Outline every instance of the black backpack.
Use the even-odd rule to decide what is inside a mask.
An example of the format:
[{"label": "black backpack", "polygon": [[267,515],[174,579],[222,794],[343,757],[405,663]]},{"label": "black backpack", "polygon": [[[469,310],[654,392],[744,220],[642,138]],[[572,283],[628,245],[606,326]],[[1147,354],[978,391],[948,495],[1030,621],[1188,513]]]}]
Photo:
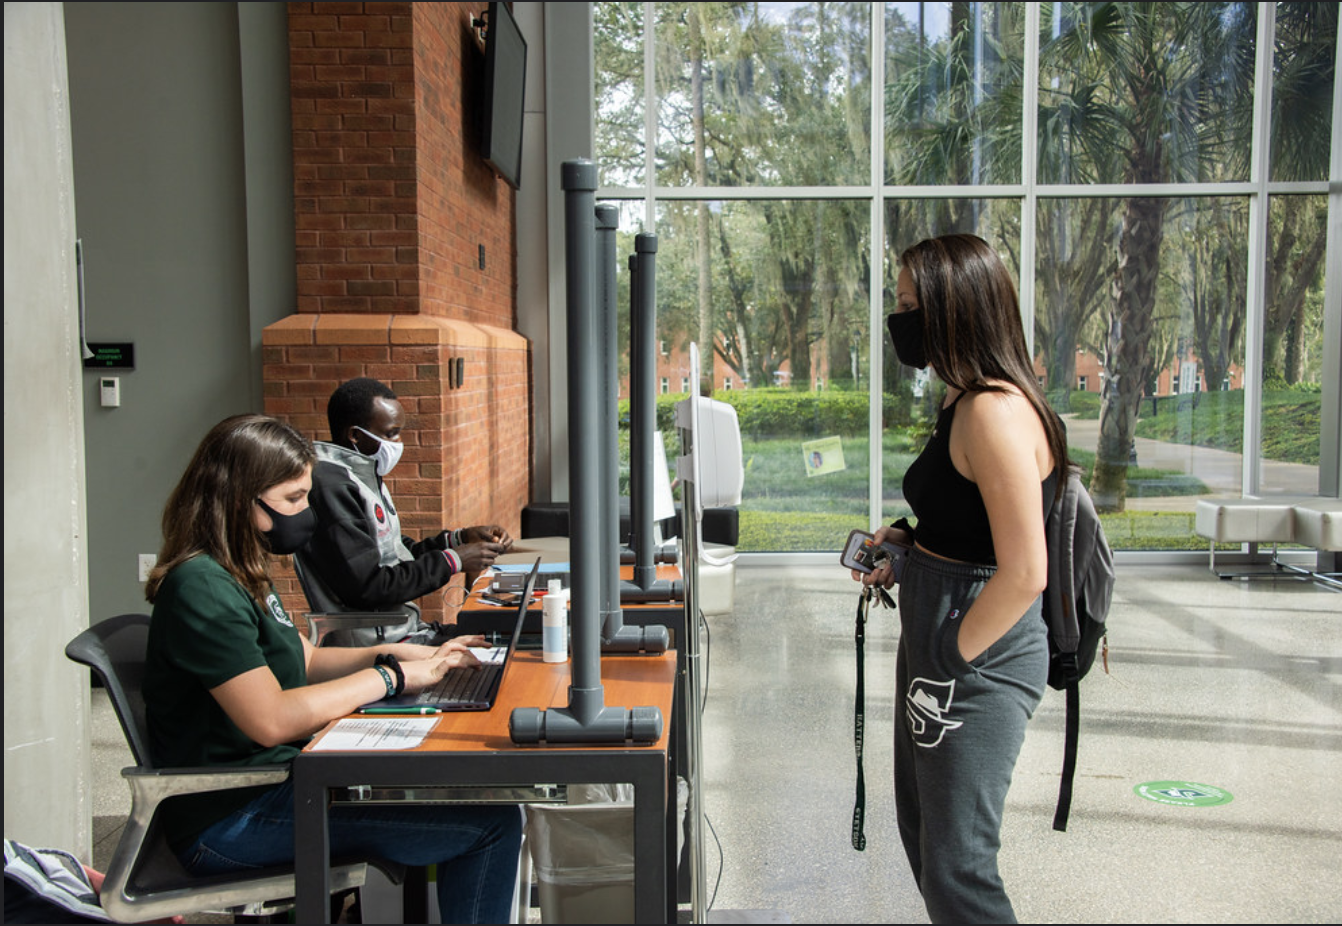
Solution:
[{"label": "black backpack", "polygon": [[1079,733],[1079,682],[1087,674],[1106,635],[1106,624],[1115,578],[1113,557],[1090,495],[1082,483],[1079,468],[1070,465],[1062,491],[1054,501],[1046,521],[1046,541],[1048,552],[1048,582],[1043,597],[1043,618],[1048,628],[1049,656],[1048,686],[1066,692],[1066,728],[1064,761],[1053,829],[1065,832],[1070,807]]}]

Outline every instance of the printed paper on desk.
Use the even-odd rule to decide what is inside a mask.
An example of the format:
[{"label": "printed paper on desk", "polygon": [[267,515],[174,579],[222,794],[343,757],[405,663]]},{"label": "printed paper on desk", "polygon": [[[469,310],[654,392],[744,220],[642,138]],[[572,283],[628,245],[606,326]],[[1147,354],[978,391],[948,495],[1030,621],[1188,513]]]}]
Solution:
[{"label": "printed paper on desk", "polygon": [[370,750],[385,751],[410,749],[420,745],[439,720],[438,716],[420,717],[395,717],[381,716],[375,717],[342,719],[312,747],[312,751],[333,751]]},{"label": "printed paper on desk", "polygon": [[501,664],[507,651],[507,647],[503,646],[495,646],[491,647],[470,647],[470,651],[475,655],[482,665],[497,664]]}]

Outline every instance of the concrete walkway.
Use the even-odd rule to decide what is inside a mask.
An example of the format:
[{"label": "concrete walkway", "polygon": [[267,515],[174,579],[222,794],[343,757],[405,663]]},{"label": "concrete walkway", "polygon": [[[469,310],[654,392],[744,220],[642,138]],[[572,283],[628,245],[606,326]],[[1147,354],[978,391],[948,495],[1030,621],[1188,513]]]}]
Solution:
[{"label": "concrete walkway", "polygon": [[[1198,478],[1208,487],[1210,496],[1241,496],[1243,461],[1239,453],[1137,437],[1135,441],[1138,464],[1142,468],[1167,470],[1189,474]],[[1260,491],[1265,494],[1317,495],[1319,484],[1318,467],[1263,460]],[[1099,419],[1077,419],[1066,415],[1069,446],[1093,453],[1098,445]],[[1132,510],[1194,511],[1197,496],[1180,496],[1145,498],[1129,496],[1126,505]]]}]

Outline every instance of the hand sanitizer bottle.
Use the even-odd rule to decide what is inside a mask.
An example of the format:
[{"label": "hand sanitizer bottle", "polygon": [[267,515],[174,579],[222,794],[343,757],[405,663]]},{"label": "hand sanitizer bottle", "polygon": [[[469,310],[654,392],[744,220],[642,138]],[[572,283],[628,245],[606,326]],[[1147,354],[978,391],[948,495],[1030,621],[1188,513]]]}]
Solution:
[{"label": "hand sanitizer bottle", "polygon": [[565,662],[568,658],[568,645],[567,608],[570,590],[563,589],[561,579],[549,579],[547,594],[542,600],[543,631],[542,644],[544,662],[549,663]]}]

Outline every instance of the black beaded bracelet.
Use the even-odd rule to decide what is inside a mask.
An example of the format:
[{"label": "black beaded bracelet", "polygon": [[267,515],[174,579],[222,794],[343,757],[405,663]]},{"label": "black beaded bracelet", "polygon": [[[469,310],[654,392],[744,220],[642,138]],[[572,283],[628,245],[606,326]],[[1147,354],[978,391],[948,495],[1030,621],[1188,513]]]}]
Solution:
[{"label": "black beaded bracelet", "polygon": [[385,667],[395,674],[395,683],[394,694],[399,695],[404,691],[405,685],[405,678],[404,673],[396,657],[391,654],[379,654],[376,658],[374,663],[375,667]]},{"label": "black beaded bracelet", "polygon": [[385,697],[393,697],[396,693],[396,688],[391,674],[388,669],[381,665],[374,665],[373,667],[383,679],[386,689]]}]

